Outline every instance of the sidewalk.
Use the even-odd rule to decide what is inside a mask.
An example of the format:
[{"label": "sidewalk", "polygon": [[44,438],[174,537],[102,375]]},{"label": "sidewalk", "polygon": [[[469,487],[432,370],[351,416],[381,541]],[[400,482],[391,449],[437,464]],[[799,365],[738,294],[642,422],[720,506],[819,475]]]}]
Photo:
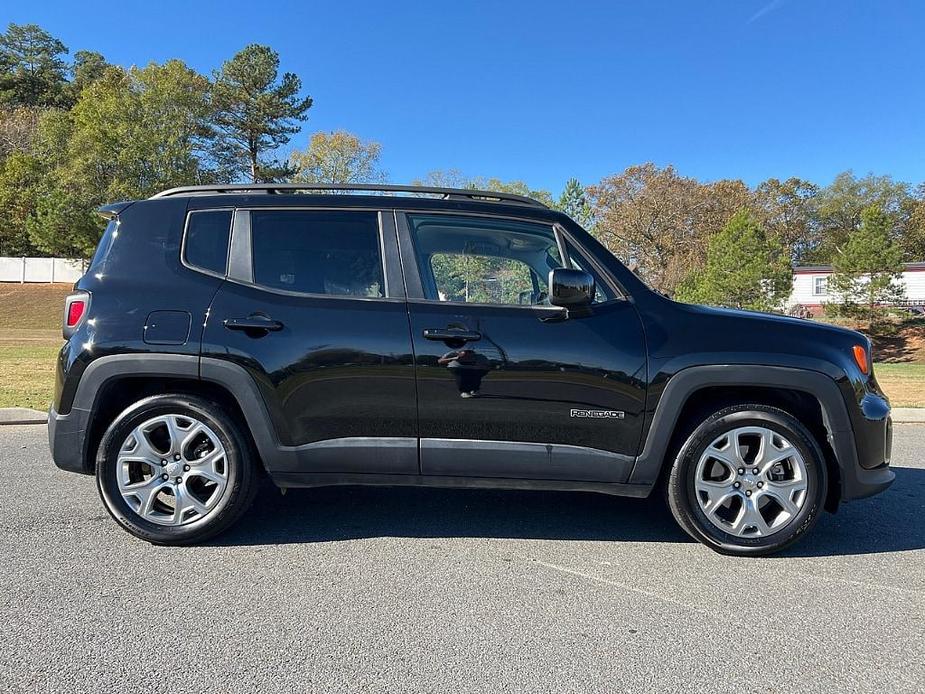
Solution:
[{"label": "sidewalk", "polygon": [[[0,408],[0,425],[43,424],[47,422],[47,413],[27,408]],[[893,423],[920,423],[925,424],[925,408],[893,408],[892,413]]]},{"label": "sidewalk", "polygon": [[891,413],[893,422],[896,423],[925,423],[925,408],[894,408]]},{"label": "sidewalk", "polygon": [[0,425],[29,424],[46,424],[48,417],[47,412],[42,412],[32,409],[15,407],[17,408],[0,408]]}]

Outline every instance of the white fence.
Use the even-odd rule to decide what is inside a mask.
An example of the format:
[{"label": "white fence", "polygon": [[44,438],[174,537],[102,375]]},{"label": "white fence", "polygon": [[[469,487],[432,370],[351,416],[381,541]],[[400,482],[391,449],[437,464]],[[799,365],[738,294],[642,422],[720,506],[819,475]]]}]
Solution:
[{"label": "white fence", "polygon": [[87,262],[79,259],[49,258],[19,257],[0,257],[0,282],[37,283],[73,283],[81,277],[86,270]]}]

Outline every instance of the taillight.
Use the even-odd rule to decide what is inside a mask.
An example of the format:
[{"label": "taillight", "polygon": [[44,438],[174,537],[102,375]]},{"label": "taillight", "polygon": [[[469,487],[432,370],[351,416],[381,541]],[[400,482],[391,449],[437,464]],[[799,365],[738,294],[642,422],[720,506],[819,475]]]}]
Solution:
[{"label": "taillight", "polygon": [[68,296],[65,301],[63,335],[65,339],[70,338],[85,318],[88,310],[90,295],[86,292],[78,292]]},{"label": "taillight", "polygon": [[869,373],[869,363],[867,349],[861,345],[853,345],[853,355],[857,365],[862,373],[865,375]]},{"label": "taillight", "polygon": [[68,307],[68,314],[66,320],[66,326],[71,328],[76,327],[83,315],[86,307],[86,302],[82,299],[78,299],[71,302]]}]

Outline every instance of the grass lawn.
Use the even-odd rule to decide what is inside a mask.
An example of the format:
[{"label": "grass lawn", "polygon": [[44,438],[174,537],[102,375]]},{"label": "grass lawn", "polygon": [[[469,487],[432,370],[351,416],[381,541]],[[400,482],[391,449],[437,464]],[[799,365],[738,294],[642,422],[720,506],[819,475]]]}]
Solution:
[{"label": "grass lawn", "polygon": [[54,384],[56,355],[61,345],[60,335],[56,341],[31,342],[24,344],[13,344],[6,340],[0,341],[0,407],[30,407],[42,411],[47,410],[52,398]]},{"label": "grass lawn", "polygon": [[56,355],[62,343],[61,326],[65,298],[72,290],[72,284],[33,284],[1,283],[0,288],[0,407],[30,407],[40,410],[47,410],[53,393]]},{"label": "grass lawn", "polygon": [[60,335],[64,306],[64,299],[72,290],[72,284],[34,284],[0,283],[0,329],[18,329],[55,331]]},{"label": "grass lawn", "polygon": [[925,363],[875,363],[874,370],[877,381],[888,396],[893,407],[925,407]]}]

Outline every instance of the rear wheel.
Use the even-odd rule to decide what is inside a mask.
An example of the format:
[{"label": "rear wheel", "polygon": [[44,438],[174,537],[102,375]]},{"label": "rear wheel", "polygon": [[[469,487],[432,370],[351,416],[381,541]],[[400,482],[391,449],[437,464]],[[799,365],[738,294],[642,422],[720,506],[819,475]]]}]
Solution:
[{"label": "rear wheel", "polygon": [[698,426],[683,445],[674,463],[668,481],[668,500],[674,517],[689,534],[719,552],[740,555],[761,555],[776,552],[796,541],[814,524],[822,508],[826,493],[826,470],[821,451],[809,432],[793,417],[784,411],[763,405],[752,404],[733,406],[713,414]]},{"label": "rear wheel", "polygon": [[185,544],[204,540],[229,527],[249,506],[256,490],[256,467],[237,423],[222,411],[218,404],[195,396],[164,395],[147,398],[129,407],[110,425],[100,445],[96,473],[98,490],[107,510],[120,525],[135,536],[157,544]]}]

